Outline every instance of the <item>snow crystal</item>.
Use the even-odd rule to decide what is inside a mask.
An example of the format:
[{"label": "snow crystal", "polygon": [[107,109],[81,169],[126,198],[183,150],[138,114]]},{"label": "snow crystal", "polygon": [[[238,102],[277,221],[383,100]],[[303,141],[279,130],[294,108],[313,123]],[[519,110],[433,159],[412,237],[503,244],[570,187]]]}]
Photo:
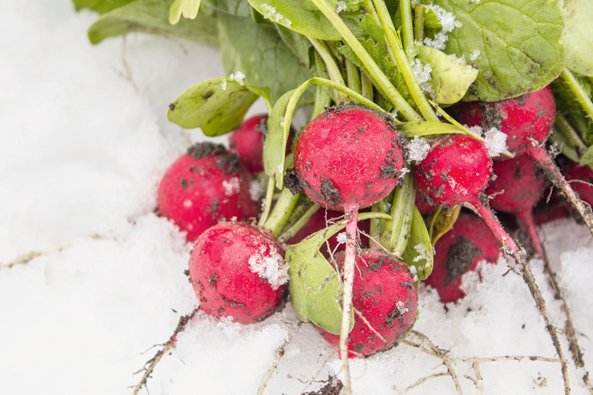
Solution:
[{"label": "snow crystal", "polygon": [[346,10],[347,8],[347,6],[345,2],[343,1],[338,1],[337,3],[337,7],[336,11],[339,15],[339,13]]},{"label": "snow crystal", "polygon": [[474,61],[478,58],[480,54],[480,50],[479,49],[475,49],[477,50],[474,50],[470,56],[470,58],[473,62]]},{"label": "snow crystal", "polygon": [[245,74],[244,74],[240,71],[236,71],[236,72],[230,75],[229,77],[230,79],[235,81],[240,84],[243,85],[243,79],[245,78]]},{"label": "snow crystal", "polygon": [[425,159],[430,148],[430,145],[426,139],[418,136],[416,136],[407,144],[408,154],[408,162],[416,161],[418,163]]},{"label": "snow crystal", "polygon": [[443,8],[437,5],[427,5],[426,7],[432,10],[436,15],[438,20],[442,27],[442,31],[436,34],[434,39],[426,37],[424,40],[423,44],[430,47],[440,50],[444,50],[449,37],[447,34],[452,31],[457,27],[458,28],[462,26],[463,24],[455,19],[455,17],[453,13],[448,12]]},{"label": "snow crystal", "polygon": [[415,59],[411,64],[411,68],[420,86],[423,91],[429,93],[433,98],[435,94],[434,89],[428,81],[430,81],[432,77],[431,74],[432,68],[429,64],[423,65],[420,59]]},{"label": "snow crystal", "polygon": [[507,150],[506,139],[507,141],[507,135],[503,133],[499,130],[493,126],[485,135],[485,144],[491,157],[495,157]]},{"label": "snow crystal", "polygon": [[238,177],[234,177],[229,180],[230,181],[223,180],[222,184],[225,191],[225,196],[229,197],[230,196],[239,192],[240,190],[240,186],[239,179]]},{"label": "snow crystal", "polygon": [[262,186],[257,180],[253,180],[250,185],[250,189],[249,191],[251,199],[251,200],[256,202],[260,200],[264,196],[265,192],[264,188]]},{"label": "snow crystal", "polygon": [[448,41],[448,37],[445,33],[440,32],[436,34],[435,33],[435,38],[433,39],[426,37],[423,42],[419,42],[419,45],[423,45],[434,48],[441,51],[445,49],[446,47],[446,42]]},{"label": "snow crystal", "polygon": [[343,244],[347,242],[348,238],[346,233],[344,232],[342,232],[337,235],[337,242],[341,244]]},{"label": "snow crystal", "polygon": [[280,23],[289,27],[291,26],[292,22],[281,14],[276,11],[276,8],[271,6],[266,3],[260,5],[264,12],[264,18],[268,19],[274,22]]},{"label": "snow crystal", "polygon": [[285,126],[285,117],[281,117],[280,120],[280,126],[283,130]]},{"label": "snow crystal", "polygon": [[404,306],[406,305],[401,301],[399,301],[396,303],[396,307],[400,313],[402,315],[408,312],[410,310]]},{"label": "snow crystal", "polygon": [[477,126],[472,126],[470,127],[466,125],[462,125],[466,128],[478,136],[482,136],[483,134],[483,130],[481,126],[475,125]]},{"label": "snow crystal", "polygon": [[227,81],[225,80],[223,80],[221,84],[221,88],[224,90],[226,90],[227,86]]},{"label": "snow crystal", "polygon": [[[257,274],[268,282],[274,290],[287,282],[289,278],[288,273],[288,267],[279,251],[273,246],[261,246],[259,251],[251,256],[248,261],[252,272]],[[269,247],[270,253],[266,252]]]},{"label": "snow crystal", "polygon": [[416,251],[418,255],[413,260],[413,262],[418,262],[421,260],[425,260],[426,264],[430,264],[430,257],[426,248],[423,243],[420,243],[413,247]]}]

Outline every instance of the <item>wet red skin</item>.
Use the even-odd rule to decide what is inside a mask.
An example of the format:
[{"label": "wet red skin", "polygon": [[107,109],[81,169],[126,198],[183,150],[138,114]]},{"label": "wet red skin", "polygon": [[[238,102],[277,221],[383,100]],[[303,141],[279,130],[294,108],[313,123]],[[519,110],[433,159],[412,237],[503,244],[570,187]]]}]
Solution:
[{"label": "wet red skin", "polygon": [[563,172],[567,181],[573,181],[570,183],[573,189],[580,197],[580,199],[593,206],[593,186],[591,185],[587,185],[581,182],[574,182],[573,180],[579,180],[591,184],[593,184],[593,170],[586,166],[579,166],[575,163],[571,162],[567,169]]},{"label": "wet red skin", "polygon": [[477,102],[461,102],[458,106],[459,119],[461,123],[470,126],[482,126],[485,114],[489,112],[499,112],[502,118],[499,130],[507,135],[507,144],[509,151],[518,154],[527,153],[533,147],[531,139],[535,140],[538,146],[546,141],[555,121],[556,108],[553,94],[549,86],[538,91],[520,96],[515,98],[493,103]]},{"label": "wet red skin", "polygon": [[415,169],[415,177],[417,184],[417,189],[429,203],[442,208],[451,207],[464,202],[471,202],[478,199],[478,195],[484,190],[488,183],[491,173],[492,163],[487,150],[483,143],[466,135],[458,134],[440,138],[433,143],[426,157]]},{"label": "wet red skin", "polygon": [[[328,209],[344,211],[344,206],[353,205],[361,208],[368,207],[384,198],[394,189],[398,180],[395,176],[381,178],[383,166],[392,166],[397,172],[403,167],[403,156],[398,144],[398,136],[385,120],[373,111],[357,107],[343,107],[323,113],[308,124],[299,137],[295,151],[295,170],[307,195],[316,203]],[[339,193],[339,197],[327,198],[321,192],[321,183],[329,180]]]},{"label": "wet red skin", "polygon": [[[160,184],[158,191],[158,205],[160,214],[173,221],[182,231],[186,231],[188,241],[195,241],[205,230],[223,220],[231,220],[234,216],[238,221],[257,216],[259,208],[257,203],[252,201],[250,194],[250,175],[242,164],[238,165],[236,170],[231,173],[225,169],[217,169],[217,158],[231,153],[207,156],[196,160],[189,154],[183,155],[168,168]],[[228,197],[222,182],[231,183],[231,179],[238,179],[239,190],[233,189]]]},{"label": "wet red skin", "polygon": [[427,215],[432,213],[438,209],[438,207],[432,205],[427,202],[427,201],[420,191],[416,190],[415,205],[416,207],[419,211],[422,216]]},{"label": "wet red skin", "polygon": [[[310,235],[331,225],[336,221],[344,218],[344,213],[342,212],[331,210],[326,210],[321,207],[313,216],[302,229],[289,240],[288,245],[296,244],[303,240]],[[322,246],[321,250],[325,257],[330,256],[327,252],[327,243],[329,243],[329,247],[333,253],[342,252],[345,248],[345,243],[338,243],[337,239],[338,233],[327,240]],[[366,220],[357,223],[358,228],[360,231],[361,246],[368,247],[369,238],[367,236],[370,232],[370,220]]]},{"label": "wet red skin", "polygon": [[265,248],[265,254],[270,254],[273,249],[283,256],[282,247],[272,238],[256,227],[245,223],[226,222],[211,227],[201,235],[192,251],[189,264],[189,274],[196,295],[200,300],[199,308],[208,314],[217,317],[233,317],[233,321],[245,324],[255,323],[262,320],[278,310],[288,288],[284,285],[274,290],[268,282],[250,270],[249,259],[254,253],[259,253],[261,248]]},{"label": "wet red skin", "polygon": [[534,208],[534,218],[536,225],[542,225],[555,220],[570,217],[570,208],[566,201],[558,195],[557,190],[554,190],[548,202],[548,192],[547,190]]},{"label": "wet red skin", "polygon": [[493,209],[510,213],[518,214],[523,211],[531,211],[542,195],[546,180],[543,172],[537,168],[534,159],[526,155],[522,155],[514,158],[502,161],[494,161],[493,166],[493,173],[496,177],[491,181],[486,189],[486,193],[491,196],[490,205]]},{"label": "wet red skin", "polygon": [[[229,147],[231,152],[237,152],[242,162],[248,170],[252,174],[264,171],[263,158],[263,132],[254,129],[264,121],[264,125],[268,118],[268,115],[256,115],[244,121],[231,135],[229,139]],[[290,153],[294,132],[292,127],[286,150],[286,154]]]},{"label": "wet red skin", "polygon": [[477,254],[473,260],[470,267],[463,273],[474,270],[479,262],[486,260],[491,263],[496,263],[500,253],[501,245],[493,233],[482,219],[474,215],[461,212],[452,229],[440,238],[435,245],[435,251],[433,269],[431,275],[425,280],[425,283],[438,291],[442,303],[454,302],[464,297],[465,293],[460,289],[461,283],[461,274],[452,281],[448,282],[449,271],[445,266],[451,246],[458,240],[459,236],[463,236],[470,240],[474,243],[474,250],[478,248]]},{"label": "wet red skin", "polygon": [[[366,250],[356,257],[356,266],[353,289],[353,307],[358,310],[369,323],[386,341],[381,340],[355,312],[355,325],[349,335],[348,342],[349,358],[360,356],[369,356],[397,345],[414,323],[417,309],[417,292],[412,278],[405,264],[380,253]],[[340,336],[332,334],[320,328],[316,328],[326,341],[334,347],[338,347]],[[342,267],[345,255],[341,254],[335,257],[338,265]],[[407,312],[400,313],[397,307],[397,302],[402,302]],[[381,258],[386,260],[382,263],[378,262]]]}]

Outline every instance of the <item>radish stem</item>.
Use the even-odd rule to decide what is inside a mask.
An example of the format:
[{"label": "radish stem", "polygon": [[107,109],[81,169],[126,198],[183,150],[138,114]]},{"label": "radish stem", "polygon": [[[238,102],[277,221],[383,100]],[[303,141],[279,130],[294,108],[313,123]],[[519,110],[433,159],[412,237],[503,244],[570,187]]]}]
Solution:
[{"label": "radish stem", "polygon": [[411,9],[410,0],[400,0],[400,10],[402,18],[403,34],[403,43],[408,62],[413,62],[417,54],[417,50],[414,41],[414,28],[412,20],[412,14]]},{"label": "radish stem", "polygon": [[580,84],[574,76],[568,69],[564,68],[562,72],[561,76],[564,81],[569,87],[575,96],[577,100],[587,115],[590,120],[593,120],[593,103],[587,94],[583,89]]},{"label": "radish stem", "polygon": [[281,193],[279,199],[278,199],[274,208],[265,223],[261,228],[270,230],[273,236],[277,237],[288,220],[292,212],[300,199],[301,194],[293,195],[291,191],[287,188],[284,188]]},{"label": "radish stem", "polygon": [[320,208],[320,205],[314,204],[302,215],[300,219],[296,222],[287,230],[278,237],[279,242],[282,243],[289,241],[292,237],[298,233],[307,222]]},{"label": "radish stem", "polygon": [[265,200],[264,200],[262,213],[259,221],[257,226],[263,226],[267,219],[270,212],[274,193],[275,187],[274,178],[273,176],[269,177],[267,190]]},{"label": "radish stem", "polygon": [[[331,80],[336,83],[341,85],[345,85],[345,82],[341,73],[341,72],[332,55],[326,46],[324,42],[318,40],[310,37],[307,37],[321,57],[324,61],[329,75]],[[347,101],[347,96],[343,92],[336,90],[336,94],[339,102]]]}]

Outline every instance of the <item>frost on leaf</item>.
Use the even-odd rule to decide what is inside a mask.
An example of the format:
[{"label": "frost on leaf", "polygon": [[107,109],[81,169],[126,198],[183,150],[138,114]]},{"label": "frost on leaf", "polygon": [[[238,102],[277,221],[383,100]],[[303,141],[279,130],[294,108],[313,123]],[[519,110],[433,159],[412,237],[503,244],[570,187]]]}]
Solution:
[{"label": "frost on leaf", "polygon": [[227,86],[227,81],[225,80],[223,80],[221,84],[221,86],[222,90],[226,90]]},{"label": "frost on leaf", "polygon": [[427,81],[430,81],[432,77],[431,74],[432,68],[429,64],[423,65],[419,59],[415,59],[411,64],[411,68],[419,85],[424,92],[429,93],[433,97],[435,96],[435,92],[433,86]]},{"label": "frost on leaf", "polygon": [[408,162],[416,161],[418,163],[422,161],[426,158],[429,148],[430,150],[430,145],[427,140],[419,136],[415,136],[407,145],[408,153]]},{"label": "frost on leaf", "polygon": [[477,50],[474,50],[470,56],[470,58],[473,62],[474,61],[478,58],[480,54],[480,50],[479,49],[475,49]]},{"label": "frost on leaf", "polygon": [[287,26],[288,27],[290,27],[292,23],[289,19],[285,17],[280,13],[277,12],[275,7],[270,6],[266,3],[265,3],[261,5],[261,7],[264,12],[263,17],[270,20]]},{"label": "frost on leaf", "polygon": [[339,13],[346,10],[347,8],[347,6],[345,2],[343,1],[338,1],[337,3],[337,7],[336,11],[339,15]]},{"label": "frost on leaf", "polygon": [[456,20],[454,14],[437,5],[427,5],[426,8],[431,9],[437,17],[439,23],[441,24],[442,28],[441,32],[437,33],[433,39],[426,37],[423,42],[416,43],[422,45],[422,44],[440,50],[444,50],[447,42],[449,38],[447,34],[451,32],[454,28],[458,28],[463,25],[461,22]]},{"label": "frost on leaf", "polygon": [[414,248],[418,254],[413,260],[413,262],[417,262],[423,259],[425,260],[427,264],[430,264],[430,257],[423,243],[417,244],[419,245],[414,246]]},{"label": "frost on leaf", "polygon": [[491,157],[495,157],[507,150],[506,139],[507,141],[507,135],[503,133],[498,129],[493,127],[485,134],[485,144]]},{"label": "frost on leaf", "polygon": [[235,81],[240,84],[243,85],[243,79],[245,78],[245,74],[244,74],[240,71],[236,71],[236,72],[230,75],[229,77],[230,79]]},{"label": "frost on leaf", "polygon": [[251,272],[255,273],[268,282],[274,290],[278,289],[279,287],[287,282],[289,278],[288,271],[288,266],[285,262],[283,257],[274,246],[269,246],[270,252],[266,253],[268,247],[264,246],[261,246],[258,252],[254,253],[248,260]]}]

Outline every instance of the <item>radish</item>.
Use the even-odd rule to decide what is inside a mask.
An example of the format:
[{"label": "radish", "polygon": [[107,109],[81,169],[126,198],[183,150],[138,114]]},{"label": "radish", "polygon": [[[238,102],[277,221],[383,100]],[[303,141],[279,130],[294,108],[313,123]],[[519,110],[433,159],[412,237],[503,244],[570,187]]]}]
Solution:
[{"label": "radish", "polygon": [[158,189],[158,207],[160,214],[171,220],[183,230],[187,232],[187,240],[194,241],[205,230],[223,220],[229,220],[233,218],[240,220],[257,216],[259,205],[250,198],[250,175],[240,162],[236,154],[228,153],[223,146],[210,143],[198,143],[188,149],[187,153],[174,162],[167,170]]},{"label": "radish", "polygon": [[205,313],[218,317],[232,317],[234,321],[244,324],[254,323],[262,320],[280,309],[286,293],[286,283],[288,279],[288,269],[284,261],[282,248],[277,241],[260,229],[248,224],[236,222],[226,222],[214,226],[205,231],[198,239],[192,251],[189,264],[189,275],[195,292],[200,301],[200,307]]},{"label": "radish", "polygon": [[[264,171],[263,158],[263,141],[267,132],[267,125],[268,115],[257,115],[243,121],[240,127],[233,131],[229,139],[229,148],[231,152],[236,152],[250,173],[254,174]],[[286,150],[286,154],[290,153],[290,148],[292,144],[292,137],[294,133],[291,127],[291,131]]]},{"label": "radish", "polygon": [[435,245],[434,266],[431,274],[424,282],[438,291],[442,303],[454,302],[464,297],[466,293],[460,289],[462,274],[475,269],[478,263],[485,260],[495,264],[500,254],[500,243],[483,220],[476,216],[462,212],[453,226],[446,234],[439,238]]},{"label": "radish", "polygon": [[469,126],[480,126],[486,131],[494,127],[507,135],[507,145],[509,150],[517,154],[527,154],[534,158],[544,170],[547,176],[557,188],[561,189],[573,206],[579,213],[593,234],[593,213],[590,206],[582,201],[563,177],[560,171],[546,152],[543,146],[551,132],[555,121],[556,108],[553,94],[550,88],[546,87],[538,91],[495,103],[469,102],[461,102],[458,108],[460,121]]},{"label": "radish", "polygon": [[[388,255],[368,250],[364,251],[356,256],[356,268],[353,289],[353,307],[356,313],[354,326],[349,335],[348,348],[348,358],[359,356],[369,356],[397,345],[411,328],[416,316],[418,302],[416,288],[414,282],[407,265]],[[337,347],[340,337],[317,327],[317,329],[328,343]],[[335,256],[338,267],[344,267],[345,254],[339,254]]]},{"label": "radish", "polygon": [[545,179],[542,171],[536,167],[535,161],[529,155],[523,155],[503,161],[495,161],[493,167],[494,176],[486,190],[486,194],[491,195],[490,205],[493,209],[517,215],[518,219],[525,229],[535,251],[540,257],[544,257],[543,245],[538,235],[533,216],[533,208],[540,198],[544,189]]},{"label": "radish", "polygon": [[591,205],[593,205],[593,170],[587,166],[580,166],[573,162],[571,162],[564,172],[566,180],[570,181],[573,186],[573,190],[578,194],[581,199]]},{"label": "radish", "polygon": [[347,222],[346,231],[347,237],[344,261],[344,285],[343,310],[340,340],[341,359],[344,366],[347,383],[351,382],[347,357],[347,346],[351,312],[358,209],[370,206],[384,198],[395,188],[403,166],[403,155],[399,145],[399,136],[394,130],[394,124],[389,115],[373,111],[367,108],[351,105],[341,105],[329,109],[310,122],[300,135],[295,148],[295,170],[305,193],[316,203],[326,208],[344,210]]}]

